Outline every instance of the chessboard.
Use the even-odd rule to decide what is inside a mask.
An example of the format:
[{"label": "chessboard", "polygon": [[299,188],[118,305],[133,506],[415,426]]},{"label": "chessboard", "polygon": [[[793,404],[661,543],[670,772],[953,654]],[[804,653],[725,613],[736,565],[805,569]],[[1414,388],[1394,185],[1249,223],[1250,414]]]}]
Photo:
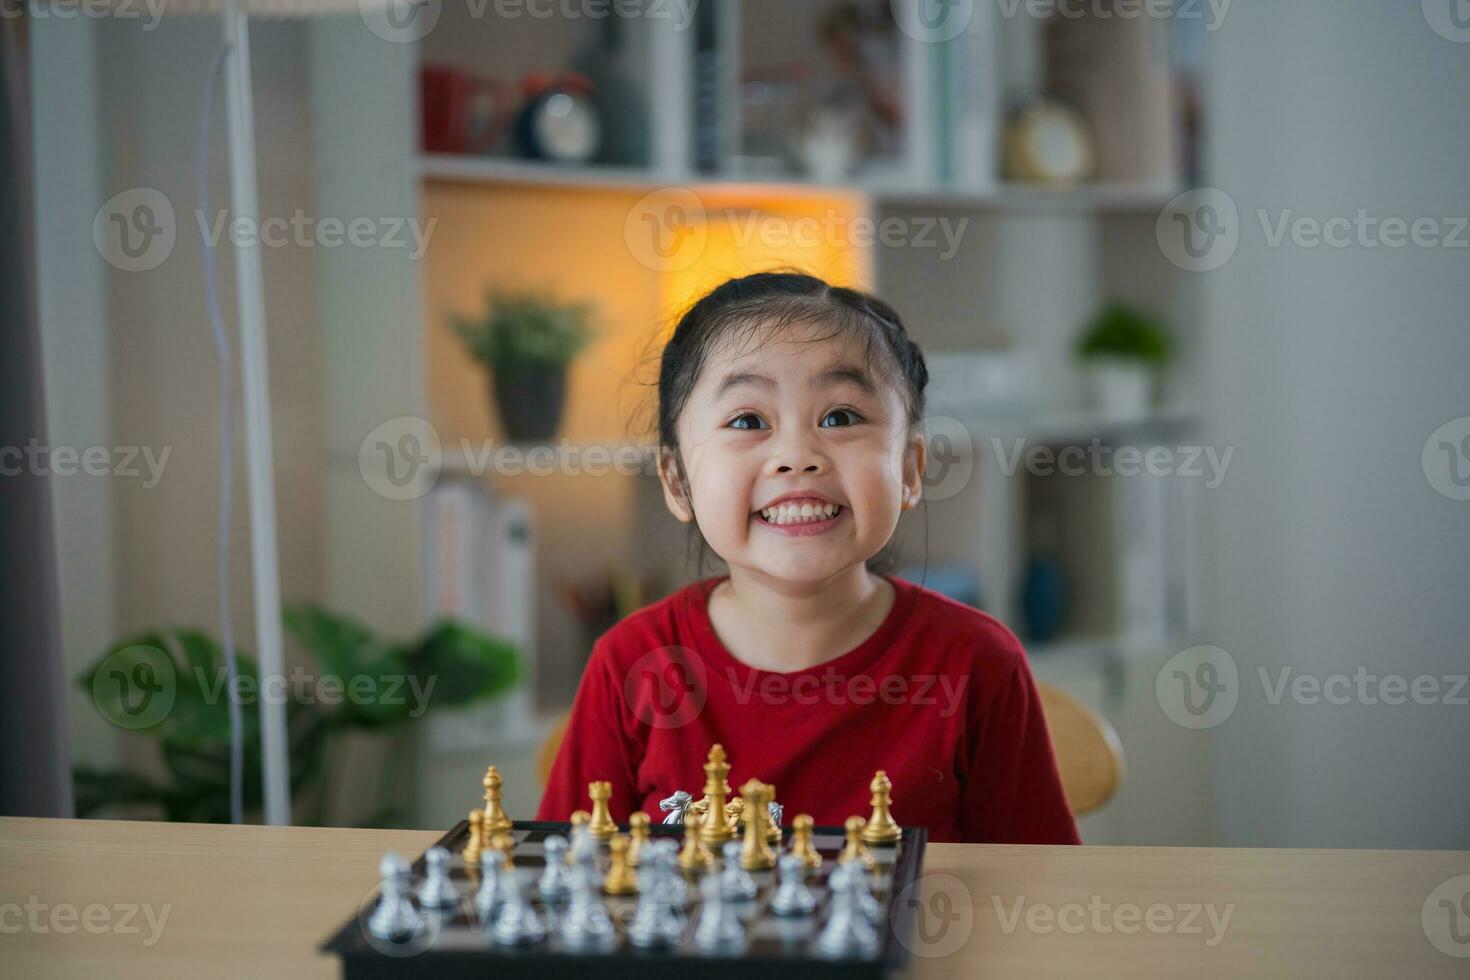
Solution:
[{"label": "chessboard", "polygon": [[[496,978],[500,980],[627,980],[680,973],[700,980],[758,976],[764,980],[818,980],[825,977],[882,978],[902,965],[916,929],[917,889],[927,837],[925,828],[905,827],[896,843],[871,846],[872,868],[861,861],[837,861],[852,838],[851,828],[809,827],[805,839],[822,859],[809,858],[797,876],[811,897],[811,908],[800,914],[774,912],[780,874],[795,867],[794,859],[771,869],[748,871],[755,895],[730,902],[707,879],[723,874],[719,855],[707,870],[681,869],[672,854],[685,829],[676,825],[639,825],[647,841],[643,866],[662,860],[663,872],[684,882],[663,881],[685,897],[667,909],[678,925],[656,949],[631,941],[642,895],[595,893],[610,932],[596,948],[568,943],[564,927],[569,911],[566,894],[542,895],[549,850],[563,864],[567,838],[577,839],[572,823],[516,821],[500,841],[500,849],[466,863],[464,851],[471,838],[470,821],[461,821],[431,849],[411,864],[400,863],[394,890],[411,906],[413,928],[388,940],[373,924],[389,882],[365,896],[358,910],[321,949],[341,957],[344,980],[376,978]],[[534,938],[504,943],[477,900],[487,869],[513,876],[525,909],[539,924]],[[835,915],[854,906],[860,890],[872,942],[836,948],[820,940]],[[707,904],[719,906],[715,915],[739,919],[739,942],[716,950],[696,939]],[[581,855],[590,879],[593,864],[603,876],[625,855],[611,853],[608,840],[588,841]],[[421,901],[425,881],[436,874],[443,897],[439,910]],[[793,828],[780,827],[781,843],[774,851],[789,854]],[[618,840],[631,829],[622,824]],[[385,857],[384,874],[393,871]]]}]

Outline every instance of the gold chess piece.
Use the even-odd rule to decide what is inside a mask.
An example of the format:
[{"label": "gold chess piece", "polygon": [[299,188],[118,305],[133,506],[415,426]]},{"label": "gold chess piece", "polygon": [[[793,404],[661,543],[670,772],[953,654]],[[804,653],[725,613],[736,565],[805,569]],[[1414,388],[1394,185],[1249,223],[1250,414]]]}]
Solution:
[{"label": "gold chess piece", "polygon": [[467,867],[478,867],[481,859],[481,853],[484,847],[483,821],[484,815],[482,810],[476,808],[468,813],[469,833],[467,842],[462,850],[462,859]]},{"label": "gold chess piece", "polygon": [[[488,860],[492,862],[498,862],[503,870],[513,870],[514,866],[512,855],[514,840],[510,835],[501,833],[493,836],[489,844],[489,855]],[[486,856],[482,856],[482,861],[487,860]]]},{"label": "gold chess piece", "polygon": [[775,856],[767,840],[766,826],[769,821],[764,811],[768,795],[768,787],[755,779],[750,779],[740,788],[744,803],[744,826],[741,853],[741,866],[747,870],[764,870],[774,867]]},{"label": "gold chess piece", "polygon": [[767,834],[767,842],[775,846],[775,850],[779,850],[782,839],[782,830],[779,824],[770,819],[770,805],[775,799],[775,786],[766,783],[767,794],[765,802],[766,806],[763,812],[766,816]]},{"label": "gold chess piece", "polygon": [[892,785],[884,770],[878,770],[870,783],[872,812],[862,833],[862,841],[871,844],[895,844],[902,838],[901,828],[893,819],[890,812]]},{"label": "gold chess piece", "polygon": [[743,821],[745,806],[742,800],[736,799],[727,803],[724,810],[727,824],[733,837],[740,833]]},{"label": "gold chess piece", "polygon": [[496,834],[509,832],[513,825],[501,804],[503,779],[496,766],[490,765],[482,781],[484,792],[484,827],[487,837],[492,837]]},{"label": "gold chess piece", "polygon": [[617,833],[618,828],[610,813],[609,803],[612,792],[611,783],[606,781],[592,781],[588,787],[588,793],[593,805],[587,828],[589,834],[596,840],[607,840]]},{"label": "gold chess piece", "polygon": [[852,862],[860,862],[865,870],[872,871],[876,865],[876,858],[861,838],[866,825],[865,817],[851,816],[845,822],[846,843],[837,860],[840,865]]},{"label": "gold chess piece", "polygon": [[823,862],[822,856],[813,843],[813,819],[810,815],[800,814],[795,817],[792,824],[793,830],[793,838],[790,853],[801,859],[804,867],[809,870],[819,869]]},{"label": "gold chess piece", "polygon": [[609,840],[610,866],[604,881],[603,889],[605,893],[613,895],[629,895],[637,892],[637,883],[628,861],[629,845],[629,838],[620,834],[616,834]]},{"label": "gold chess piece", "polygon": [[631,814],[629,818],[629,844],[627,856],[627,860],[630,867],[639,867],[642,849],[650,841],[650,818],[646,813],[640,810]]},{"label": "gold chess piece", "polygon": [[701,822],[700,839],[706,846],[723,844],[734,836],[726,819],[726,805],[731,789],[726,779],[730,769],[722,746],[717,743],[710,748],[707,762],[704,767],[707,777],[704,793],[708,800],[708,812]]},{"label": "gold chess piece", "polygon": [[712,854],[701,838],[701,828],[699,822],[691,822],[686,819],[684,835],[684,843],[678,858],[679,864],[682,869],[693,871],[703,870],[709,867],[712,861]]}]

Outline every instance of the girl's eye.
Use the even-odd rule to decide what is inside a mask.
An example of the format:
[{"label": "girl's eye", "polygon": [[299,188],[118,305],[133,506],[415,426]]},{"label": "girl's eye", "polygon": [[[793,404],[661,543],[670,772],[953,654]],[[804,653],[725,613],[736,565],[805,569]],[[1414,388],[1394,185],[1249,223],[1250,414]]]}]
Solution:
[{"label": "girl's eye", "polygon": [[856,413],[846,409],[834,409],[825,416],[820,423],[821,427],[838,427],[854,425],[860,420]]},{"label": "girl's eye", "polygon": [[758,416],[752,413],[745,413],[734,418],[728,424],[730,428],[749,430],[762,428],[766,427],[764,421]]}]

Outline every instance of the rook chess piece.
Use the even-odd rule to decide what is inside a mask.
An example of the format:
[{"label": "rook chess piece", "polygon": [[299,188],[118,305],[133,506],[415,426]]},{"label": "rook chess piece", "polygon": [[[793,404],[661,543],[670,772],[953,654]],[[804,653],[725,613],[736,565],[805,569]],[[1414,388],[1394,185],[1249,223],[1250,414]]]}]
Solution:
[{"label": "rook chess piece", "polygon": [[701,890],[703,903],[699,922],[694,935],[694,942],[699,948],[708,952],[737,953],[744,949],[746,939],[744,926],[735,908],[723,898],[720,880],[717,876],[711,875],[701,880]]},{"label": "rook chess piece", "polygon": [[603,885],[604,893],[615,895],[627,895],[637,893],[637,881],[627,861],[629,845],[628,838],[622,835],[616,835],[611,838],[609,845],[611,859],[610,866]]},{"label": "rook chess piece", "polygon": [[469,830],[469,836],[466,844],[462,850],[462,860],[467,867],[475,867],[479,865],[482,851],[485,844],[485,839],[483,829],[483,812],[478,807],[468,814]]},{"label": "rook chess piece", "polygon": [[421,906],[430,909],[442,910],[458,907],[460,896],[449,875],[448,868],[451,856],[447,849],[440,847],[432,847],[425,853],[426,877],[418,892]]},{"label": "rook chess piece", "polygon": [[876,859],[872,852],[862,841],[862,833],[867,822],[860,816],[852,816],[845,821],[846,843],[837,860],[839,864],[854,862],[860,863],[864,869],[870,871],[876,866]]},{"label": "rook chess piece", "polygon": [[612,791],[611,783],[607,781],[594,781],[589,783],[588,792],[593,804],[590,819],[587,826],[588,833],[596,840],[607,840],[617,833],[618,828],[610,813],[609,803]]},{"label": "rook chess piece", "polygon": [[742,843],[734,841],[728,841],[722,846],[723,866],[719,876],[722,886],[721,890],[724,898],[730,901],[744,901],[754,898],[758,892],[758,885],[748,871],[742,866],[741,859]]},{"label": "rook chess piece", "polygon": [[701,827],[697,821],[685,822],[684,845],[677,858],[678,866],[686,870],[695,871],[707,869],[712,861],[712,855],[701,839]]},{"label": "rook chess piece", "polygon": [[717,743],[711,747],[704,768],[707,778],[704,794],[708,801],[708,809],[700,829],[700,840],[707,845],[719,845],[731,839],[733,834],[726,820],[725,808],[731,789],[726,779],[730,770],[723,747]]},{"label": "rook chess piece", "polygon": [[740,864],[744,870],[764,870],[775,866],[775,856],[769,845],[766,825],[768,818],[767,804],[768,800],[767,787],[757,780],[751,779],[742,786],[741,792],[744,803],[744,825],[743,838],[740,850]]},{"label": "rook chess piece", "polygon": [[802,859],[794,854],[788,853],[782,855],[779,860],[779,884],[771,904],[772,911],[778,916],[804,916],[814,912],[817,904],[816,896],[806,884]]},{"label": "rook chess piece", "polygon": [[396,852],[388,852],[380,861],[379,870],[381,878],[380,901],[368,920],[368,931],[372,937],[391,942],[407,942],[422,928],[423,920],[409,898],[409,879],[411,872],[409,864]]},{"label": "rook chess piece", "polygon": [[868,843],[885,845],[897,843],[902,837],[901,827],[892,818],[890,810],[892,785],[884,770],[878,770],[870,783],[872,813],[862,833],[862,840]]},{"label": "rook chess piece", "polygon": [[482,781],[484,792],[484,825],[487,839],[499,833],[508,833],[512,830],[513,824],[501,805],[501,799],[503,780],[496,766],[490,765]]},{"label": "rook chess piece", "polygon": [[808,871],[819,869],[823,862],[822,854],[815,848],[813,840],[813,819],[810,815],[800,814],[793,819],[793,837],[790,853],[801,859],[803,865]]},{"label": "rook chess piece", "polygon": [[630,867],[638,867],[642,859],[642,855],[650,840],[650,817],[641,810],[631,814],[629,818],[629,843],[627,861]]},{"label": "rook chess piece", "polygon": [[566,895],[570,889],[570,873],[567,862],[568,841],[560,835],[550,835],[542,842],[545,853],[545,865],[538,884],[540,895],[544,900],[553,901]]}]

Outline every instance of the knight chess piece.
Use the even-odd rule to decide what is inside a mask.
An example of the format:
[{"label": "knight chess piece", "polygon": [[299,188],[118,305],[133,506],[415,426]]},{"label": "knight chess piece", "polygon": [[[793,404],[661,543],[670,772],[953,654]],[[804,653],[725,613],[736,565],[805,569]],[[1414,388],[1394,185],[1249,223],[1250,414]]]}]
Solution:
[{"label": "knight chess piece", "polygon": [[884,770],[878,770],[870,783],[872,813],[862,833],[862,840],[867,843],[885,845],[897,843],[902,837],[901,827],[895,822],[890,812],[892,800],[892,784]]},{"label": "knight chess piece", "polygon": [[782,825],[784,806],[774,801],[775,787],[768,784],[769,796],[766,804],[767,820],[767,841],[778,850],[782,840]]},{"label": "knight chess piece", "polygon": [[501,805],[503,779],[496,766],[490,765],[481,783],[484,789],[484,825],[487,838],[492,837],[496,834],[510,832],[514,824]]},{"label": "knight chess piece", "polygon": [[560,835],[550,835],[542,842],[545,853],[545,865],[538,882],[538,889],[543,900],[552,901],[565,897],[570,889],[570,870],[567,863],[568,840]]},{"label": "knight chess piece", "polygon": [[681,825],[685,823],[686,813],[693,800],[692,795],[682,790],[676,790],[672,795],[659,801],[659,807],[666,815],[661,822],[665,825]]},{"label": "knight chess piece", "polygon": [[677,859],[679,867],[691,871],[701,871],[709,868],[713,859],[711,852],[701,839],[701,828],[699,822],[686,822],[685,826],[684,843]]},{"label": "knight chess piece", "polygon": [[823,857],[814,845],[813,836],[814,821],[810,815],[800,814],[793,819],[793,838],[790,853],[800,859],[804,867],[809,871],[817,870],[822,866]]},{"label": "knight chess piece", "polygon": [[740,866],[746,870],[765,870],[775,866],[775,855],[770,846],[767,831],[768,811],[766,805],[769,801],[769,787],[757,780],[751,778],[740,788],[744,805],[744,824],[743,837],[740,849]]},{"label": "knight chess piece", "polygon": [[615,895],[628,895],[636,893],[638,885],[628,861],[629,841],[627,837],[622,835],[614,835],[609,842],[611,861],[603,886],[604,893]]},{"label": "knight chess piece", "polygon": [[872,871],[876,865],[876,859],[872,852],[862,840],[862,833],[867,822],[862,816],[851,816],[845,822],[846,843],[837,860],[839,864],[854,862],[860,863],[865,870]]},{"label": "knight chess piece", "polygon": [[795,917],[809,915],[815,911],[817,904],[817,897],[807,885],[805,879],[806,874],[802,859],[793,853],[782,854],[779,860],[779,884],[770,906],[775,915]]},{"label": "knight chess piece", "polygon": [[650,840],[650,825],[651,821],[648,815],[641,811],[636,811],[629,816],[629,843],[627,861],[630,867],[640,867],[643,853]]},{"label": "knight chess piece", "polygon": [[426,877],[418,892],[420,905],[425,908],[437,910],[451,909],[458,906],[460,899],[459,892],[452,882],[448,869],[451,858],[450,852],[442,847],[432,847],[425,854]]},{"label": "knight chess piece", "polygon": [[694,934],[695,945],[708,952],[735,953],[742,951],[746,941],[745,928],[734,905],[724,898],[719,877],[711,875],[701,880],[701,890],[703,903],[699,921]]},{"label": "knight chess piece", "polygon": [[588,787],[588,794],[593,803],[590,820],[587,825],[587,831],[596,840],[607,840],[617,833],[618,827],[611,815],[609,804],[612,792],[611,782],[605,781],[592,781]]},{"label": "knight chess piece", "polygon": [[710,748],[707,762],[704,766],[707,778],[704,793],[708,803],[708,811],[701,822],[700,839],[705,845],[720,845],[730,840],[733,834],[725,818],[725,809],[731,789],[726,780],[730,769],[723,746],[717,743]]},{"label": "knight chess piece", "polygon": [[462,860],[467,867],[476,867],[480,864],[481,853],[484,847],[485,841],[483,826],[484,815],[480,809],[476,808],[468,814],[469,832],[468,840],[462,851]]},{"label": "knight chess piece", "polygon": [[379,901],[368,921],[368,931],[373,937],[390,942],[407,942],[422,928],[423,920],[409,898],[411,867],[397,852],[389,852],[380,860],[379,869],[381,880]]},{"label": "knight chess piece", "polygon": [[757,895],[759,889],[755,879],[741,864],[742,843],[734,841],[727,841],[722,848],[723,865],[718,877],[721,883],[722,894],[727,901],[744,901],[752,899]]}]

